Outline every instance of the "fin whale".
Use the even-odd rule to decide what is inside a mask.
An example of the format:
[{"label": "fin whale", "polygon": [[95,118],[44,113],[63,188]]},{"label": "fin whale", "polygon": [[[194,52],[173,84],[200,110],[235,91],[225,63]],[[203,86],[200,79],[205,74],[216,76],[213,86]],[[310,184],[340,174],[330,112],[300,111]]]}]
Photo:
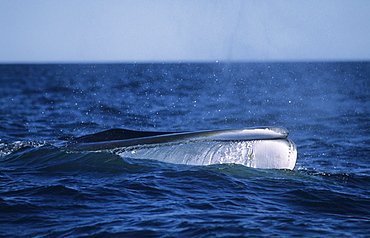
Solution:
[{"label": "fin whale", "polygon": [[73,139],[64,144],[62,148],[75,151],[105,151],[112,152],[124,157],[143,159],[153,159],[173,163],[195,165],[205,165],[227,163],[241,164],[249,167],[273,169],[293,169],[297,158],[297,152],[295,144],[287,138],[288,132],[285,128],[279,127],[254,127],[256,128],[221,130],[214,130],[190,132],[161,132],[137,131],[122,129],[113,129],[83,136]]}]

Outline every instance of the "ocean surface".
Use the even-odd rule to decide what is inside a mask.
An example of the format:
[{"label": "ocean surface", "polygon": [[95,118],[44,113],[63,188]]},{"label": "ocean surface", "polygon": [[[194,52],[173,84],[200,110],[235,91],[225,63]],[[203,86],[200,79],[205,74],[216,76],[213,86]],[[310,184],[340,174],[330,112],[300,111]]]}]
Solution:
[{"label": "ocean surface", "polygon": [[[0,237],[254,237],[288,237],[293,236],[316,237],[370,237],[370,62],[340,62],[308,63],[264,63],[92,64],[0,65]],[[239,129],[257,126],[281,126],[287,128],[298,149],[298,158],[294,170],[267,170],[250,168],[234,164],[202,166],[179,165],[152,160],[122,158],[116,154],[104,152],[73,152],[54,147],[53,143],[112,128],[152,131],[184,131],[222,129]]]}]

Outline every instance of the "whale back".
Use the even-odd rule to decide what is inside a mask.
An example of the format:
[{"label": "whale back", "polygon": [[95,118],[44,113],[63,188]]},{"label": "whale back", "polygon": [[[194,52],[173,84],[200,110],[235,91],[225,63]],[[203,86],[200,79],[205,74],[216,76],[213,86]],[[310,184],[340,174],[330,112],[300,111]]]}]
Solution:
[{"label": "whale back", "polygon": [[297,152],[295,144],[287,138],[288,132],[285,128],[279,127],[260,127],[256,128],[223,130],[216,130],[189,132],[161,132],[137,131],[122,129],[113,129],[76,138],[61,146],[65,149],[77,151],[106,151],[111,152],[123,157],[142,159],[153,159],[173,163],[193,165],[205,165],[227,163],[241,164],[249,167],[269,169],[293,169],[297,158]]},{"label": "whale back", "polygon": [[72,140],[69,142],[76,143],[81,143],[100,142],[105,141],[124,140],[136,138],[148,137],[162,135],[175,133],[173,132],[161,132],[141,131],[137,131],[125,129],[115,128],[116,129],[111,129],[104,131],[79,137]]}]

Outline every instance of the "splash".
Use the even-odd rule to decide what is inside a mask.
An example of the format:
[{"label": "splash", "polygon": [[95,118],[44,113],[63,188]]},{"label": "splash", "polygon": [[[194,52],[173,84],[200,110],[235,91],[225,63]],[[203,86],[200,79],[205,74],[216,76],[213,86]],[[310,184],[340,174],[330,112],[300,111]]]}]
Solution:
[{"label": "splash", "polygon": [[16,142],[8,143],[0,143],[0,158],[8,155],[22,149],[29,148],[33,148],[43,146],[48,144],[47,142],[43,141],[14,141]]}]

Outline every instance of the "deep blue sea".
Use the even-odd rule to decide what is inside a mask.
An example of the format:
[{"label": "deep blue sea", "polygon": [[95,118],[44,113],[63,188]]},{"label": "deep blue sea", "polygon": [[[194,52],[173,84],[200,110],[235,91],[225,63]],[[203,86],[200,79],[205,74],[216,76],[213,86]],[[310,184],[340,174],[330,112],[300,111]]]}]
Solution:
[{"label": "deep blue sea", "polygon": [[[0,65],[0,236],[5,237],[244,237],[289,237],[293,236],[316,237],[370,237],[370,62],[336,62],[308,63],[216,63],[92,64]],[[298,159],[294,170],[271,170],[255,169],[233,164],[202,166],[177,165],[153,160],[130,159],[106,152],[79,152],[67,151],[53,146],[54,142],[114,128],[151,131],[187,131],[219,129],[239,129],[256,126],[282,126],[290,131],[289,137],[297,145]]]}]

